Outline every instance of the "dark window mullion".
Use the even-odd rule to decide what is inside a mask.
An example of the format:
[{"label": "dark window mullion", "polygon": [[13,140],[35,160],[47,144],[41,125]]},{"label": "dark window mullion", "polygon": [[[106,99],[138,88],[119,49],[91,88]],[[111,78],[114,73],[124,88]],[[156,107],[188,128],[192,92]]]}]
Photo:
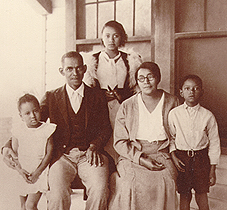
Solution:
[{"label": "dark window mullion", "polygon": [[137,0],[133,0],[133,36],[135,36],[135,1]]},{"label": "dark window mullion", "polygon": [[207,29],[207,0],[204,0],[204,31],[208,30]]},{"label": "dark window mullion", "polygon": [[98,0],[97,0],[97,4],[96,2],[97,8],[97,21],[96,34],[96,38],[98,38],[98,33],[99,23],[98,25],[99,18],[98,20],[99,16],[99,13],[98,15],[99,9],[99,5]]},{"label": "dark window mullion", "polygon": [[116,20],[116,0],[114,0],[114,20]]}]

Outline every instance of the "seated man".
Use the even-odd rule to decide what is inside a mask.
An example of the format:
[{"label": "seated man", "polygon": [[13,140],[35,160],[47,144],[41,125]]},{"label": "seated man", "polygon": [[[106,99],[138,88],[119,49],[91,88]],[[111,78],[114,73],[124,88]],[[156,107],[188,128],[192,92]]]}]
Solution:
[{"label": "seated man", "polygon": [[[86,65],[84,65],[82,56],[78,52],[72,51],[62,55],[62,68],[59,69],[60,73],[65,77],[66,81],[65,85],[55,90],[47,92],[41,102],[42,120],[46,120],[50,117],[50,122],[57,124],[57,129],[53,136],[54,140],[54,153],[52,162],[49,173],[49,181],[50,191],[47,197],[48,201],[48,209],[53,210],[69,210],[71,205],[70,188],[72,182],[77,174],[78,174],[86,188],[88,197],[86,204],[86,209],[103,210],[107,208],[107,201],[109,193],[108,186],[109,171],[108,166],[108,159],[104,154],[104,147],[111,134],[111,128],[108,115],[108,110],[106,102],[102,92],[95,88],[91,89],[82,82],[83,77],[86,70]],[[14,156],[10,147],[6,145],[3,149],[3,154],[6,164],[13,167],[13,163],[10,164],[10,155]]]}]

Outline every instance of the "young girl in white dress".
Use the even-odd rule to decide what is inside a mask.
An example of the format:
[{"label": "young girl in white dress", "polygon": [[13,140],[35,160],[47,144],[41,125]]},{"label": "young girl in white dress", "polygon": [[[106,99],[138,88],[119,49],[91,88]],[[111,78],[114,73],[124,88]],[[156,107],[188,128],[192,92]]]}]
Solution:
[{"label": "young girl in white dress", "polygon": [[40,108],[39,102],[35,96],[28,94],[26,94],[18,100],[18,106],[19,114],[24,124],[18,127],[18,126],[12,129],[12,147],[18,158],[14,159],[16,163],[16,169],[20,175],[17,182],[18,184],[18,189],[20,197],[21,205],[22,210],[28,209],[37,210],[37,206],[43,191],[47,189],[47,167],[49,164],[52,156],[53,146],[53,142],[52,135],[56,128],[55,124],[40,122],[41,117]]}]

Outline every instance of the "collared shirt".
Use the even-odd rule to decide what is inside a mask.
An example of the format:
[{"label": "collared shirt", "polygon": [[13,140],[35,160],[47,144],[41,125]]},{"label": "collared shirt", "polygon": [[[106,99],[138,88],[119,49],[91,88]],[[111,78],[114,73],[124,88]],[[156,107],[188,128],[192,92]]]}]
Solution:
[{"label": "collared shirt", "polygon": [[219,160],[220,154],[220,140],[218,132],[218,128],[216,120],[214,116],[210,111],[199,105],[199,104],[193,107],[190,107],[185,103],[170,111],[168,120],[169,124],[170,131],[172,138],[170,145],[170,153],[176,149],[188,151],[186,150],[201,150],[207,147],[210,149],[208,154],[210,158],[211,164],[217,164]]},{"label": "collared shirt", "polygon": [[138,95],[139,116],[138,132],[137,133],[136,139],[141,140],[146,140],[150,142],[156,141],[159,140],[163,140],[167,139],[167,138],[163,124],[163,118],[162,114],[164,99],[164,93],[163,93],[161,98],[154,110],[150,113],[146,107],[142,99],[141,94]]},{"label": "collared shirt", "polygon": [[120,51],[119,54],[112,59],[110,59],[108,55],[103,51],[102,51],[99,56],[99,61],[97,71],[97,77],[99,82],[102,89],[107,89],[108,91],[108,86],[112,89],[114,89],[118,84],[118,88],[123,88],[127,74],[127,69],[123,60]]},{"label": "collared shirt", "polygon": [[66,89],[70,102],[71,106],[73,109],[75,113],[77,113],[81,105],[83,97],[84,97],[84,83],[82,83],[79,88],[75,90],[71,88],[67,83],[66,85]]}]

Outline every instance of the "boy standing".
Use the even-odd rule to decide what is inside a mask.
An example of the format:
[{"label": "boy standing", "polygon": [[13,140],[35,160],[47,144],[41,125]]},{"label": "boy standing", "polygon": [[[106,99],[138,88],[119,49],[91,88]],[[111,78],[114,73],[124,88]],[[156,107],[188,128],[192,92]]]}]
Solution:
[{"label": "boy standing", "polygon": [[172,138],[170,145],[170,150],[172,158],[179,172],[177,183],[178,191],[180,194],[180,210],[190,210],[190,204],[192,197],[191,189],[195,189],[195,198],[200,210],[207,210],[209,209],[207,193],[209,192],[209,186],[213,186],[216,182],[215,170],[219,160],[220,154],[220,142],[217,123],[214,116],[211,112],[200,105],[199,102],[203,94],[202,79],[195,75],[188,75],[183,80],[181,84],[180,94],[186,102],[170,111],[169,116],[169,125]]}]

